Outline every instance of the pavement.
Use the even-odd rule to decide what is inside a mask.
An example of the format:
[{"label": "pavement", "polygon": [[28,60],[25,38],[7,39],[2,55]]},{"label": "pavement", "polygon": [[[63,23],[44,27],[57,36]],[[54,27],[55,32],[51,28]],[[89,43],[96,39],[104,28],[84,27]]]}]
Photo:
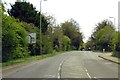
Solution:
[{"label": "pavement", "polygon": [[120,59],[119,59],[115,57],[110,56],[113,54],[111,53],[102,53],[104,54],[100,54],[97,56],[104,59],[115,63],[120,64]]},{"label": "pavement", "polygon": [[[99,57],[98,56],[102,55],[103,57],[103,53],[100,53],[88,51],[71,51],[67,52],[53,56],[53,57],[46,58],[41,60],[37,60],[33,62],[29,63],[27,63],[18,67],[6,69],[3,69],[2,72],[3,73],[2,76],[4,78],[91,78],[118,78],[118,64],[111,62],[107,60],[105,60]],[[107,53],[106,55],[108,55]]]}]

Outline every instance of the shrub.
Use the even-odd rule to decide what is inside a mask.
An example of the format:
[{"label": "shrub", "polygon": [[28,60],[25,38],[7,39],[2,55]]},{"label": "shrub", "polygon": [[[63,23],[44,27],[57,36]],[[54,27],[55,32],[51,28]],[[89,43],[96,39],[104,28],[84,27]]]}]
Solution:
[{"label": "shrub", "polygon": [[2,57],[2,61],[7,61],[13,59],[20,58],[24,57],[28,55],[27,50],[28,47],[26,39],[27,35],[25,30],[22,26],[22,23],[12,17],[4,15],[3,14],[2,27],[2,54],[3,52]]}]

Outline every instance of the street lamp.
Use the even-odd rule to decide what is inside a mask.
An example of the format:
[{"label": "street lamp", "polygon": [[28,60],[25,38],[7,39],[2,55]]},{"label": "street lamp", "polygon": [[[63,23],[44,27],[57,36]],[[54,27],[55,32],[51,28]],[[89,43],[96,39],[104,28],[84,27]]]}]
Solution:
[{"label": "street lamp", "polygon": [[108,17],[114,19],[114,23],[113,23],[115,27],[115,17]]},{"label": "street lamp", "polygon": [[[114,28],[115,26],[115,17],[108,17],[114,19]],[[114,50],[116,46],[116,45],[115,43],[114,46]]]},{"label": "street lamp", "polygon": [[[41,22],[42,24],[41,17],[41,12],[42,14],[41,6],[42,0],[40,0],[40,52],[42,56],[42,31]],[[44,0],[42,1],[46,1],[48,0]]]}]

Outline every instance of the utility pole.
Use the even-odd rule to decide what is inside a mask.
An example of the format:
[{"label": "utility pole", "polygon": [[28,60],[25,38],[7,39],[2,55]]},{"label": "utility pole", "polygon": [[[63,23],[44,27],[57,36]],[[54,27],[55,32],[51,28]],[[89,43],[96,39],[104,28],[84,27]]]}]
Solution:
[{"label": "utility pole", "polygon": [[40,53],[42,56],[42,35],[41,22],[41,4],[42,0],[40,0]]},{"label": "utility pole", "polygon": [[[113,23],[115,28],[115,17],[108,17],[114,20]],[[116,44],[114,44],[114,50],[116,48]]]},{"label": "utility pole", "polygon": [[113,23],[115,28],[115,17],[108,17],[114,20]]},{"label": "utility pole", "polygon": [[21,2],[21,0],[16,0],[16,2]]},{"label": "utility pole", "polygon": [[28,0],[16,0],[16,2],[26,2]]},{"label": "utility pole", "polygon": [[[41,8],[42,0],[40,0],[40,52],[42,56],[42,26],[41,28],[42,22],[41,18],[42,10]],[[47,1],[48,0],[44,0],[42,1]]]}]

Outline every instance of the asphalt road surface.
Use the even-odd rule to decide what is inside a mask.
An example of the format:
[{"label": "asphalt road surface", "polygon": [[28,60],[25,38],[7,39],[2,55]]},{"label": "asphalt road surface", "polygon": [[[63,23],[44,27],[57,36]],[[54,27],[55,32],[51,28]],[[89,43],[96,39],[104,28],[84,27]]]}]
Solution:
[{"label": "asphalt road surface", "polygon": [[71,52],[67,52],[51,57],[49,57],[45,59],[41,60],[37,60],[30,63],[28,63],[23,66],[9,70],[3,70],[3,78],[118,78],[118,64],[102,59],[98,57],[99,56],[97,55],[101,53],[98,53],[87,51],[69,51]]}]

